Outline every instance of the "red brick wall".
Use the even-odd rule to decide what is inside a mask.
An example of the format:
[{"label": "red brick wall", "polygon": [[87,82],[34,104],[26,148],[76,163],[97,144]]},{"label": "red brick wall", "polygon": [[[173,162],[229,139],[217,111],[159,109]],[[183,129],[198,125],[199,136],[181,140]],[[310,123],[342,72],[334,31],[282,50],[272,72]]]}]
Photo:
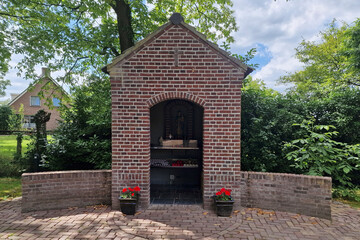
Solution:
[{"label": "red brick wall", "polygon": [[272,173],[250,172],[242,172],[241,189],[242,189],[241,202],[242,206],[249,207],[255,207],[296,213],[328,219],[331,219],[331,190],[332,182],[330,177],[321,177],[302,175],[288,174]]},{"label": "red brick wall", "polygon": [[103,204],[110,204],[111,194],[111,170],[93,170],[91,171],[74,171],[54,172],[32,173],[26,173],[22,175],[22,211],[24,212],[53,209],[60,209],[70,207],[82,207],[90,205]]},{"label": "red brick wall", "polygon": [[[166,28],[164,33],[156,37],[152,41],[109,69],[111,78],[112,96],[112,166],[113,174],[112,205],[114,209],[119,209],[118,197],[122,188],[138,185],[142,188],[140,202],[145,207],[149,204],[150,172],[150,107],[162,101],[173,99],[185,99],[196,103],[204,108],[203,135],[203,163],[204,207],[209,208],[212,200],[211,196],[222,187],[231,188],[236,203],[240,205],[240,149],[241,81],[245,73],[238,67],[201,40],[189,30],[179,25],[171,25]],[[178,48],[178,66],[175,67],[174,52]]]},{"label": "red brick wall", "polygon": [[[241,205],[245,207],[255,207],[281,211],[285,211],[323,218],[327,219],[331,219],[331,178],[290,174],[251,172],[241,172]],[[27,173],[22,175],[22,212],[53,209],[58,209],[77,206],[80,207],[97,204],[111,204],[111,170],[98,170],[94,171],[71,171],[57,172]],[[116,198],[116,202],[120,201]]]}]

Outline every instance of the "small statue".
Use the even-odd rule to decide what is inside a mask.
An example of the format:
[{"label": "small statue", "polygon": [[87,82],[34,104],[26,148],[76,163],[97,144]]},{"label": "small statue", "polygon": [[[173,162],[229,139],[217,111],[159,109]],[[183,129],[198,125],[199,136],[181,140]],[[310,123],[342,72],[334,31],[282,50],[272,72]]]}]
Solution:
[{"label": "small statue", "polygon": [[163,146],[163,139],[162,135],[159,139],[159,145],[162,146]]},{"label": "small statue", "polygon": [[179,111],[177,116],[176,119],[176,124],[177,130],[176,128],[177,139],[183,139],[184,137],[184,121],[185,123],[184,115]]}]

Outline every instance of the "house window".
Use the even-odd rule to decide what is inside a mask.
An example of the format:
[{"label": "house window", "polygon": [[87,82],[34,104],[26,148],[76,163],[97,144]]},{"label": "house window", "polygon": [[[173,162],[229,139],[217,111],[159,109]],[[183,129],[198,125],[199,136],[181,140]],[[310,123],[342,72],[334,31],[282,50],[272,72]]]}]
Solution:
[{"label": "house window", "polygon": [[59,99],[55,97],[53,97],[53,106],[58,107],[60,106],[60,99]]},{"label": "house window", "polygon": [[29,115],[25,115],[24,117],[24,121],[23,128],[29,129],[34,128],[36,128],[36,125],[34,120],[34,116]]},{"label": "house window", "polygon": [[30,105],[33,106],[40,106],[40,97],[38,96],[31,96],[31,101]]}]

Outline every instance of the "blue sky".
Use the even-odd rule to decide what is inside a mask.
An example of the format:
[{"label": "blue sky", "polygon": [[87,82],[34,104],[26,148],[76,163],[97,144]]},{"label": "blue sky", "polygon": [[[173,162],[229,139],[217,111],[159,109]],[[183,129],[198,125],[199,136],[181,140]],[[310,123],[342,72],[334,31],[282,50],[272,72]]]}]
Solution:
[{"label": "blue sky", "polygon": [[[233,34],[235,41],[231,46],[231,53],[244,54],[251,48],[257,48],[257,53],[253,61],[260,64],[259,68],[251,74],[254,78],[258,78],[263,80],[267,86],[282,92],[289,86],[279,85],[276,82],[280,76],[296,71],[301,70],[302,66],[295,58],[295,49],[303,39],[314,41],[319,40],[319,32],[325,29],[330,22],[334,19],[351,23],[360,17],[360,0],[280,0],[233,0],[236,20],[239,30]],[[12,85],[6,89],[7,96],[0,98],[0,101],[10,98],[10,93],[19,93],[26,89],[30,82],[21,76],[17,76],[17,69],[12,69],[5,77],[11,81]],[[21,56],[14,56],[11,62],[11,66],[14,66]],[[42,66],[37,66],[37,72],[40,76]],[[63,73],[61,72],[56,72],[51,75],[55,77]]]},{"label": "blue sky", "polygon": [[234,35],[235,39],[235,43],[230,47],[233,52],[240,51],[240,54],[253,47],[258,48],[258,53],[254,59],[260,63],[260,67],[256,71],[251,74],[254,78],[258,78],[263,80],[267,86],[282,92],[286,90],[289,86],[276,84],[279,77],[302,69],[302,64],[295,59],[295,49],[303,39],[313,41],[319,41],[319,32],[325,29],[330,22],[334,19],[346,22],[350,24],[360,17],[360,1],[356,0],[287,0],[234,0],[234,6],[236,19],[239,29]]}]

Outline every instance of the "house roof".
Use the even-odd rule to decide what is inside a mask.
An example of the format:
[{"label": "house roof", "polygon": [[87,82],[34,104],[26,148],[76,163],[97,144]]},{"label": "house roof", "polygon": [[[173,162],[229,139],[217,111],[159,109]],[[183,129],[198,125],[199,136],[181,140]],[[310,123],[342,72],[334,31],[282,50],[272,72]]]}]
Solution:
[{"label": "house roof", "polygon": [[253,71],[254,69],[248,66],[238,59],[232,56],[226,51],[222,49],[217,45],[207,40],[205,35],[199,32],[193,27],[185,23],[183,18],[180,13],[175,13],[170,17],[170,21],[160,27],[155,31],[140,41],[130,48],[129,48],[120,55],[115,58],[111,63],[102,68],[105,73],[109,74],[109,70],[115,65],[130,57],[142,48],[146,44],[150,42],[163,33],[168,28],[173,25],[179,25],[188,30],[199,38],[203,42],[209,46],[225,58],[229,59],[232,63],[241,68],[245,71],[245,77]]},{"label": "house roof", "polygon": [[[50,72],[48,68],[42,68],[42,73],[39,78],[39,79],[34,82],[34,85],[40,82],[41,80],[46,79],[47,79],[53,82],[60,90],[61,91],[67,95],[67,93],[54,79],[50,76]],[[31,87],[31,85],[29,85],[24,91],[19,94],[8,103],[9,107],[10,106],[14,103],[26,93]]]}]

